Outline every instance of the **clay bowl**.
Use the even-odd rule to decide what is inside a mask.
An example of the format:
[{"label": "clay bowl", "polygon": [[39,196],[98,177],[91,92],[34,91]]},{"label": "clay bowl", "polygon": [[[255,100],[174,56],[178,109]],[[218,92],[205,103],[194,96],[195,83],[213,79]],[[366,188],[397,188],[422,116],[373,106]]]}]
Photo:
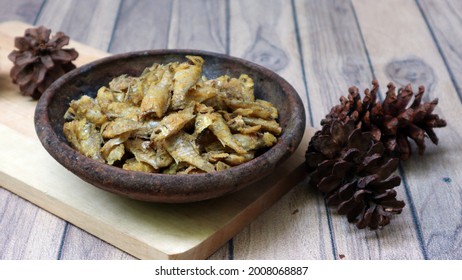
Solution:
[{"label": "clay bowl", "polygon": [[[198,201],[214,198],[237,191],[261,179],[272,171],[295,151],[303,136],[305,125],[305,115],[302,103],[294,88],[281,77],[268,69],[244,60],[220,54],[191,50],[155,50],[115,55],[87,64],[64,75],[49,87],[38,102],[35,113],[35,128],[42,145],[59,163],[85,181],[101,189],[138,200],[157,202],[178,203]],[[279,110],[279,121],[284,132],[279,136],[277,144],[249,162],[226,170],[207,174],[175,175],[156,174],[128,171],[92,160],[71,147],[63,134],[64,114],[71,100],[77,99],[84,95],[95,97],[97,90],[115,77],[123,74],[139,75],[145,67],[151,66],[154,62],[165,63],[176,61],[184,61],[187,54],[202,56],[206,60],[202,71],[209,79],[225,74],[235,78],[244,72],[254,79],[256,97],[272,102]]]}]

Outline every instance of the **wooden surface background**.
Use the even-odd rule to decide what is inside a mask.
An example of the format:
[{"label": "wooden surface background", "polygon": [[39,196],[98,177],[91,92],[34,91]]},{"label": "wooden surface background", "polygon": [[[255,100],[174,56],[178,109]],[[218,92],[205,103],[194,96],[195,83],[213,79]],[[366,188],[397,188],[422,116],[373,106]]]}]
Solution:
[{"label": "wooden surface background", "polygon": [[[218,259],[462,259],[462,163],[460,159],[462,126],[459,115],[462,109],[462,1],[456,0],[322,0],[255,0],[251,1],[217,0],[213,1],[199,0],[110,0],[0,0],[0,21],[19,20],[36,25],[44,25],[55,31],[63,31],[75,40],[110,53],[157,48],[193,48],[225,53],[250,60],[275,70],[294,86],[302,98],[307,110],[307,123],[316,127],[332,105],[337,104],[340,95],[346,95],[349,86],[368,87],[375,76],[383,87],[391,80],[400,85],[411,83],[414,88],[423,83],[428,89],[425,99],[439,98],[438,113],[448,121],[448,126],[437,131],[440,141],[439,147],[429,144],[424,157],[415,156],[400,166],[399,173],[404,179],[397,192],[407,205],[402,214],[393,219],[391,225],[380,231],[358,230],[326,205],[321,195],[298,186],[209,258]],[[129,255],[37,207],[0,187],[0,259],[133,259]]]}]

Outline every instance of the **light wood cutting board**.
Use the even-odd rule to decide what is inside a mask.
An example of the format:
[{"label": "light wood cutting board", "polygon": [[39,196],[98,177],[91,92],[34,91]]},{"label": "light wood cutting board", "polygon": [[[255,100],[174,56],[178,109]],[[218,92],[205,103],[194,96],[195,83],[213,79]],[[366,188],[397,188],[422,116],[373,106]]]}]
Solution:
[{"label": "light wood cutting board", "polygon": [[[292,188],[305,178],[303,167],[304,153],[313,130],[307,129],[305,136],[295,154],[269,177],[239,192],[220,198],[202,202],[183,204],[167,204],[140,202],[118,196],[99,189],[81,180],[56,162],[41,145],[35,133],[33,119],[36,102],[19,94],[17,86],[12,84],[9,75],[12,64],[6,56],[14,49],[14,37],[23,35],[24,31],[29,25],[19,22],[6,22],[0,24],[0,152],[2,159],[0,163],[0,186],[5,188],[92,234],[141,259],[200,259],[207,258]],[[81,54],[75,64],[79,66],[109,54],[72,41],[69,47],[74,47]]]}]

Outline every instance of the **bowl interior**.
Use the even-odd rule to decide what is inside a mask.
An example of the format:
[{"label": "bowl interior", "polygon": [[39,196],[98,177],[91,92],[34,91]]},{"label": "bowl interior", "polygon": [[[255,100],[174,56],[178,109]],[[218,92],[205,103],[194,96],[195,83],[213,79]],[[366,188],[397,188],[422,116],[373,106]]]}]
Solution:
[{"label": "bowl interior", "polygon": [[[101,188],[137,199],[152,201],[173,202],[183,202],[201,200],[219,196],[237,190],[267,174],[280,162],[287,158],[297,147],[303,135],[305,124],[304,110],[301,100],[293,88],[278,75],[267,69],[247,61],[222,55],[205,52],[184,50],[150,51],[117,55],[88,64],[72,71],[62,77],[48,88],[38,103],[35,117],[38,136],[49,153],[59,162],[85,180]],[[278,137],[278,143],[266,152],[250,162],[227,170],[209,174],[190,175],[132,174],[137,172],[127,171],[91,160],[82,156],[69,145],[63,133],[64,115],[71,101],[85,95],[95,97],[99,88],[106,85],[114,78],[123,74],[139,76],[144,69],[155,63],[167,63],[177,61],[185,61],[185,55],[198,55],[204,58],[203,74],[210,79],[226,74],[231,77],[237,77],[241,74],[247,74],[254,80],[256,98],[267,100],[275,105],[279,111],[279,122],[284,132]],[[115,183],[105,177],[111,174],[120,175],[119,180],[127,180],[123,185]],[[173,185],[179,177],[184,177],[183,182],[190,186]],[[98,167],[98,174],[84,174],[94,166]],[[197,187],[196,184],[206,184],[211,185]],[[217,184],[213,180],[226,180]],[[84,169],[78,165],[87,165]],[[132,183],[140,186],[131,187]],[[229,178],[238,176],[232,180]]]}]

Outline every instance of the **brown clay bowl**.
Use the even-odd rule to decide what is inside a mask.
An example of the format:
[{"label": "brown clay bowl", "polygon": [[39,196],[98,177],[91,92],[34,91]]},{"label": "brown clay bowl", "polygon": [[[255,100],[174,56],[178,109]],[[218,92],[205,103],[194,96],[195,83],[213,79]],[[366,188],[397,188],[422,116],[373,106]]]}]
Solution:
[{"label": "brown clay bowl", "polygon": [[[221,54],[191,50],[154,50],[115,55],[87,64],[64,75],[49,87],[38,102],[35,113],[35,128],[42,145],[59,163],[85,181],[101,189],[138,200],[157,202],[180,203],[204,200],[214,198],[237,191],[265,177],[294,152],[302,139],[305,127],[305,112],[300,98],[292,86],[277,74],[265,68],[245,60]],[[85,94],[94,97],[101,86],[108,84],[111,79],[122,74],[139,75],[145,67],[151,66],[154,62],[165,63],[176,61],[184,61],[187,54],[202,56],[206,60],[202,71],[210,79],[225,74],[236,77],[245,72],[255,80],[255,95],[259,98],[272,102],[279,110],[279,122],[284,132],[279,136],[277,144],[254,159],[244,164],[219,172],[204,174],[174,175],[156,174],[128,171],[95,161],[81,154],[70,146],[63,133],[64,115],[71,101]]]}]

